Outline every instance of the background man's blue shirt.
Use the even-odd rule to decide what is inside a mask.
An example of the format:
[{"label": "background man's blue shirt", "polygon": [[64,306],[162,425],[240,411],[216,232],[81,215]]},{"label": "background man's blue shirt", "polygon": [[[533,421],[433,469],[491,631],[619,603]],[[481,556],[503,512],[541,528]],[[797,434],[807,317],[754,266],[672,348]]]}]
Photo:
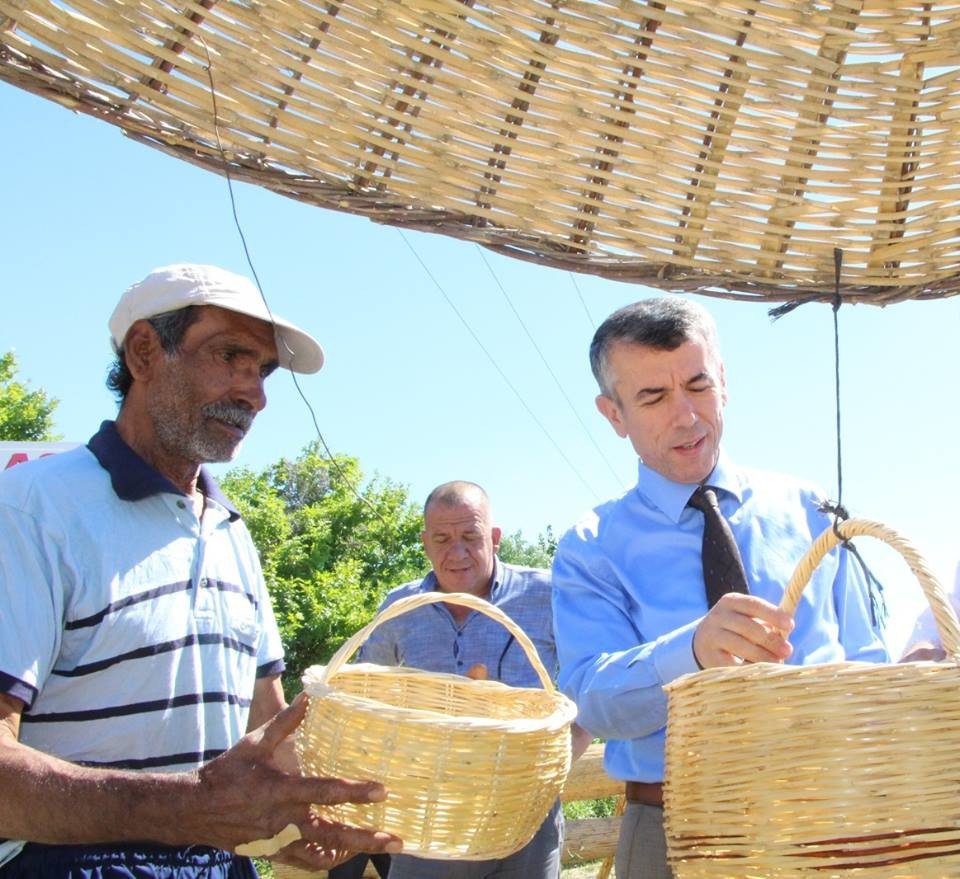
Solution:
[{"label": "background man's blue shirt", "polygon": [[[697,669],[692,649],[694,630],[707,611],[701,559],[703,514],[685,505],[696,486],[675,483],[641,464],[638,484],[626,494],[597,508],[564,536],[559,545],[553,567],[555,629],[560,663],[559,686],[579,705],[578,723],[607,740],[606,771],[623,780],[658,781],[663,778],[663,751],[667,701],[662,685]],[[818,510],[822,497],[816,490],[784,475],[738,469],[722,455],[707,483],[718,488],[719,503],[740,548],[751,594],[777,604],[801,556],[832,520]],[[846,552],[834,551],[823,560],[803,593],[795,617],[792,664],[809,664],[845,660],[888,661],[886,649],[872,622],[866,585]]]},{"label": "background man's blue shirt", "polygon": [[[489,678],[514,686],[541,687],[541,683],[521,647],[503,625],[474,610],[459,626],[443,604],[432,604],[415,609],[379,626],[361,648],[360,659],[381,665],[410,667],[436,672],[464,674],[476,663],[486,664]],[[551,612],[551,584],[549,571],[505,564],[497,558],[489,601],[507,614],[533,641],[541,661],[551,678],[556,677],[557,661]],[[439,589],[432,570],[424,579],[407,583],[390,591],[381,605],[381,610],[401,598]]]}]

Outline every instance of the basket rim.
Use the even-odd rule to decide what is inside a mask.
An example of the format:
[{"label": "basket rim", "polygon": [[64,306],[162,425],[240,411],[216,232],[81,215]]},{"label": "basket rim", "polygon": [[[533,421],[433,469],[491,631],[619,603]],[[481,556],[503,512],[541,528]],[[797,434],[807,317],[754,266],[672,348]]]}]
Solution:
[{"label": "basket rim", "polygon": [[541,683],[543,691],[557,692],[558,688],[546,670],[535,645],[525,631],[507,614],[498,606],[484,598],[467,592],[449,592],[439,589],[416,593],[400,598],[381,608],[369,622],[344,642],[328,661],[326,665],[317,666],[322,683],[330,683],[348,664],[348,659],[355,654],[379,626],[411,611],[433,604],[454,604],[480,613],[501,624],[513,637],[526,656]]},{"label": "basket rim", "polygon": [[305,690],[308,686],[328,690],[337,690],[337,678],[354,673],[390,676],[432,677],[458,685],[470,686],[477,684],[494,688],[504,688],[514,691],[522,691],[536,693],[544,693],[551,696],[564,695],[557,690],[549,691],[539,687],[527,687],[510,685],[495,679],[473,679],[459,674],[447,672],[436,672],[410,666],[389,666],[366,662],[352,662],[341,667],[333,678],[324,682],[320,670],[327,667],[322,664],[314,664],[303,671],[301,681]]},{"label": "basket rim", "polygon": [[358,669],[361,674],[426,677],[471,688],[479,687],[521,693],[535,694],[546,703],[553,703],[553,711],[542,716],[507,719],[464,714],[452,715],[433,710],[392,705],[375,698],[343,692],[335,686],[335,677],[332,683],[324,683],[315,670],[324,666],[310,666],[302,676],[303,691],[312,698],[335,701],[354,711],[373,713],[382,718],[385,713],[394,714],[405,722],[428,724],[432,727],[491,731],[532,732],[563,729],[576,718],[577,707],[568,697],[556,690],[550,691],[534,687],[514,687],[495,680],[473,680],[459,675],[427,671],[403,666],[382,666],[370,663],[356,663],[344,666],[337,672],[338,677]]},{"label": "basket rim", "polygon": [[756,679],[768,680],[773,678],[800,677],[810,678],[816,676],[823,678],[858,675],[866,672],[872,675],[885,675],[892,678],[911,674],[911,670],[922,668],[926,674],[941,672],[946,673],[960,669],[960,658],[948,658],[937,661],[928,660],[894,663],[880,663],[861,660],[847,660],[803,665],[763,662],[704,669],[682,675],[664,685],[664,690],[670,693],[694,684],[737,680],[741,682]]}]

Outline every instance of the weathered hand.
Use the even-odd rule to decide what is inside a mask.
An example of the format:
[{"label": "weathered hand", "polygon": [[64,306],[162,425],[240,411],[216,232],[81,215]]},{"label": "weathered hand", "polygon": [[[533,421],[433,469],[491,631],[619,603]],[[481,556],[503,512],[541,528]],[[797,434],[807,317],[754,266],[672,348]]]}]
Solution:
[{"label": "weathered hand", "polygon": [[795,625],[791,616],[770,603],[757,597],[738,593],[728,593],[722,597],[697,626],[693,641],[693,649],[696,660],[704,668],[727,666],[748,662],[780,662],[792,655],[792,648],[786,638]]},{"label": "weathered hand", "polygon": [[382,832],[351,827],[319,818],[311,809],[311,804],[363,803],[383,801],[386,790],[378,783],[332,778],[309,778],[284,771],[281,747],[303,719],[307,705],[306,697],[301,696],[272,719],[240,740],[235,746],[200,768],[197,773],[199,802],[190,820],[199,821],[198,838],[212,845],[231,850],[242,844],[271,837],[291,823],[299,829],[302,839],[287,845],[279,855],[285,860],[323,870],[353,851],[399,851],[403,846],[395,836]]},{"label": "weathered hand", "polygon": [[346,850],[328,849],[317,843],[308,843],[302,841],[289,845],[270,857],[270,861],[275,861],[304,869],[308,869],[312,872],[321,869],[329,870],[353,856],[356,852]]},{"label": "weathered hand", "polygon": [[[366,831],[318,818],[314,818],[317,823],[315,829],[317,834],[327,838],[330,842],[300,840],[290,844],[270,856],[271,860],[313,870],[330,869],[361,851],[369,852],[388,851],[392,853],[400,850],[400,846],[386,847],[382,844],[377,848],[371,848],[368,842],[349,843],[352,838],[367,840]],[[387,840],[396,840],[391,835],[377,832],[379,836]],[[356,833],[365,834],[361,837],[355,837]]]}]

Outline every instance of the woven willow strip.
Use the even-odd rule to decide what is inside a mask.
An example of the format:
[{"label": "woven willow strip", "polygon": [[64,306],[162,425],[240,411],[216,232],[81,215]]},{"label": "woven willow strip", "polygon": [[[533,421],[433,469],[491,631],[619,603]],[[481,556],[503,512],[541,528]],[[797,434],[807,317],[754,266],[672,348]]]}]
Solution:
[{"label": "woven willow strip", "polygon": [[0,79],[121,126],[129,135],[190,161],[322,207],[354,212],[379,222],[459,236],[538,263],[681,291],[696,290],[730,298],[824,299],[834,290],[834,247],[844,250],[843,297],[878,303],[953,295],[960,286],[960,8],[954,0],[387,0],[0,0]]},{"label": "woven willow strip", "polygon": [[[311,703],[298,735],[297,750],[305,775],[379,779],[390,792],[386,802],[367,805],[314,806],[318,811],[339,822],[394,832],[404,840],[404,852],[438,858],[484,859],[505,857],[525,845],[534,835],[560,793],[570,767],[570,726],[577,711],[573,703],[557,692],[528,637],[504,613],[483,600],[467,594],[427,593],[396,601],[339,648],[327,667],[314,666],[303,679]],[[545,689],[513,688],[495,681],[474,681],[461,676],[364,664],[344,664],[378,625],[419,607],[440,601],[466,606],[492,617],[507,628],[532,663]]]},{"label": "woven willow strip", "polygon": [[[849,519],[838,527],[843,537],[878,536],[901,553],[917,576],[934,613],[948,657],[947,661],[881,665],[846,662],[801,667],[764,663],[703,671],[682,677],[667,687],[669,698],[666,757],[665,816],[670,861],[677,879],[805,877],[942,878],[960,874],[960,625],[939,584],[909,542],[881,524]],[[787,587],[781,606],[792,613],[814,568],[839,539],[830,528],[812,545]]]}]

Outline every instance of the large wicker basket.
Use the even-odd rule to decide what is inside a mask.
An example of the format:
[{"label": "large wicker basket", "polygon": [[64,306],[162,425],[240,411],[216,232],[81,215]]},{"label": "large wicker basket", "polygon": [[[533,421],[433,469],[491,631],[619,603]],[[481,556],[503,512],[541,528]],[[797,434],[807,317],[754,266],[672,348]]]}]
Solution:
[{"label": "large wicker basket", "polygon": [[[557,692],[531,641],[505,613],[481,599],[465,594],[428,593],[396,601],[344,644],[326,667],[314,666],[304,675],[304,688],[311,702],[298,736],[297,750],[305,775],[379,779],[390,791],[385,803],[315,807],[329,818],[358,826],[387,830],[403,838],[405,853],[433,858],[489,859],[509,855],[530,841],[559,794],[570,767],[570,727],[577,710],[571,701]],[[472,608],[502,623],[523,649],[543,684],[543,689],[510,687],[495,681],[477,681],[454,675],[346,662],[377,626],[419,607],[440,601]]]},{"label": "large wicker basket", "polygon": [[[804,667],[763,663],[702,671],[668,685],[669,702],[666,751],[665,818],[670,863],[677,879],[700,877],[928,877],[934,879],[960,875],[960,627],[944,592],[911,545],[884,525],[851,519],[838,527],[843,538],[866,535],[883,539],[902,554],[917,577],[932,608],[948,658],[942,663],[920,662],[886,665],[846,662]],[[839,540],[830,528],[813,544],[789,583],[781,606],[792,613],[816,564]]]},{"label": "large wicker basket", "polygon": [[327,3],[292,0],[0,0],[0,79],[121,127],[129,136],[189,161],[322,207],[348,211],[383,222],[465,238],[538,263],[676,290],[751,299],[832,298],[835,248],[844,249],[843,299],[878,303],[952,295],[960,291],[960,212],[957,193],[960,126],[960,8],[949,0],[832,3],[825,0],[752,0],[748,3],[705,0],[339,0]]}]

